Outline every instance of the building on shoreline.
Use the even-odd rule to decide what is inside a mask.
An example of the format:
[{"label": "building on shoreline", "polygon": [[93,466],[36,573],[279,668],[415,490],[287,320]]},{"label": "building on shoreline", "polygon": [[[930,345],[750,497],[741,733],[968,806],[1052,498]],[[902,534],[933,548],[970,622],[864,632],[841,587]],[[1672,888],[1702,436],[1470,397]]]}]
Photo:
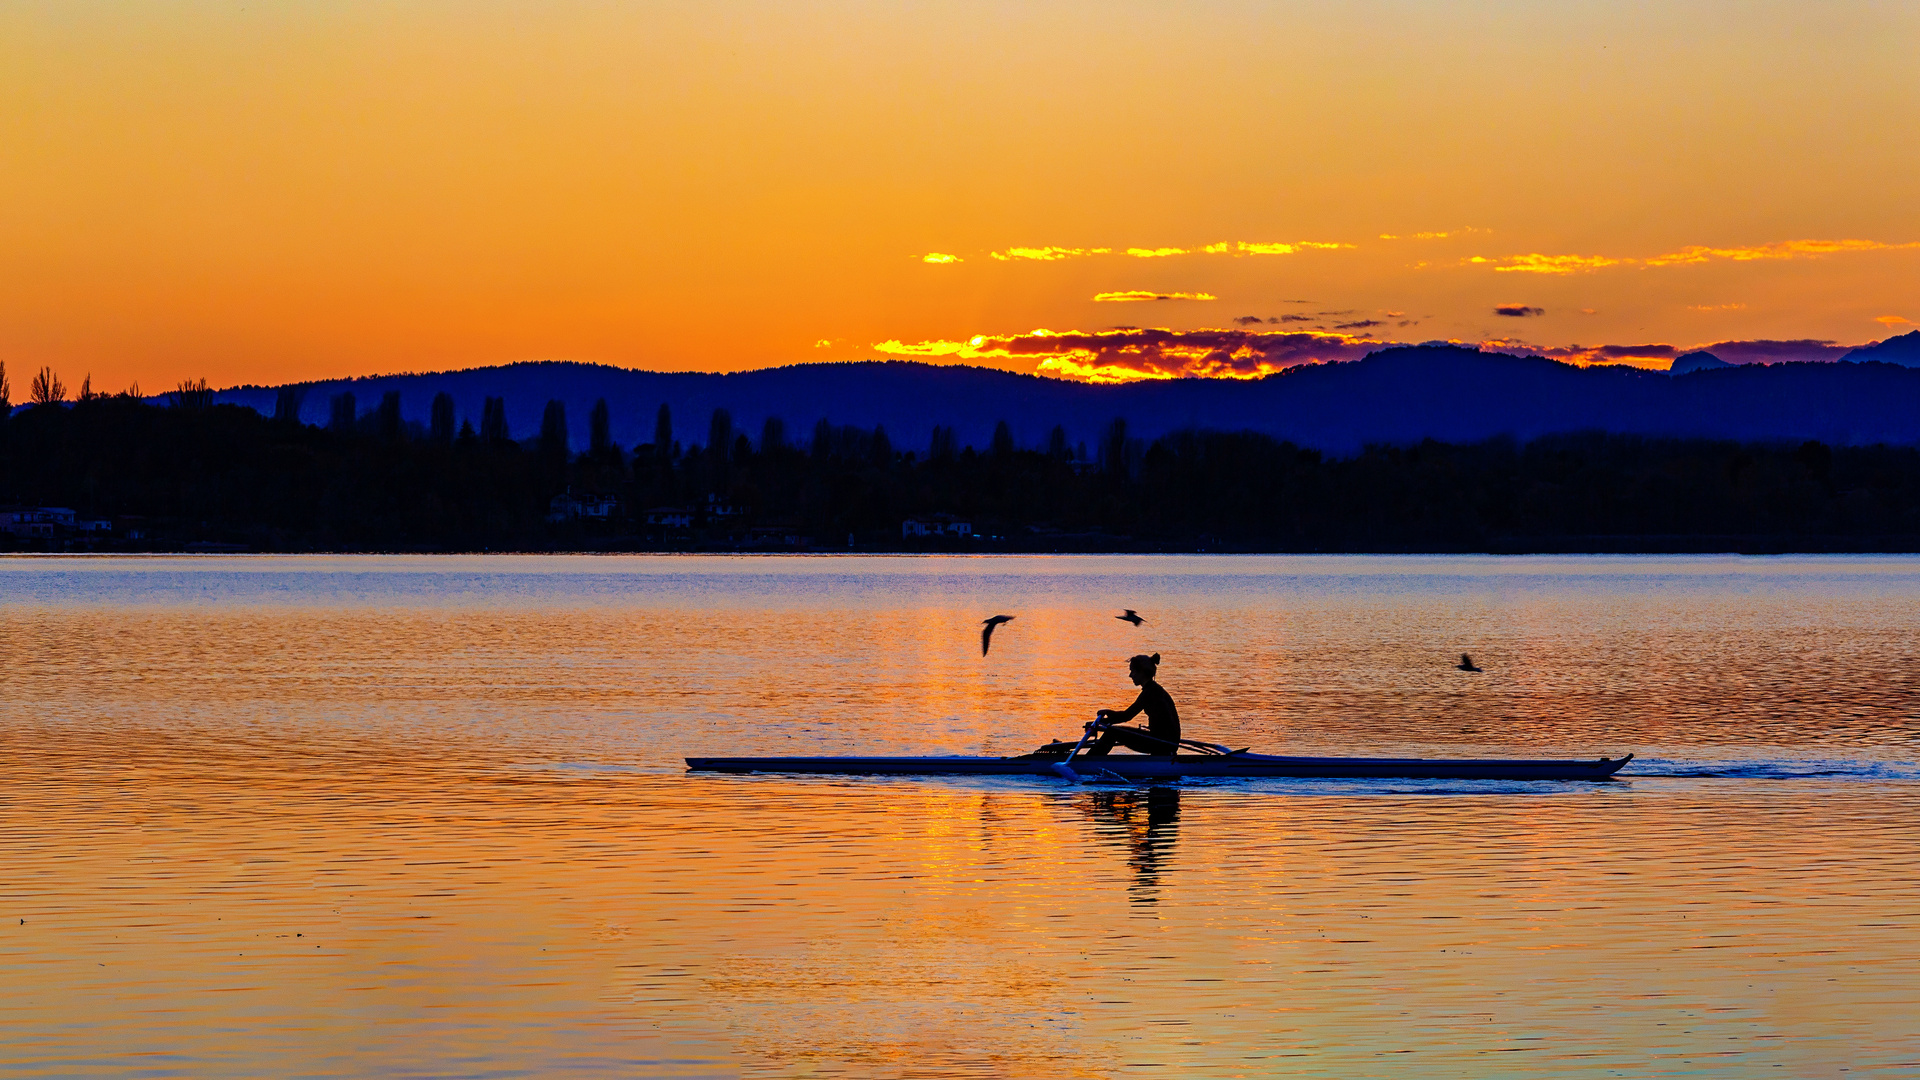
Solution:
[{"label": "building on shoreline", "polygon": [[40,507],[0,506],[0,531],[22,539],[59,539],[77,536],[106,534],[113,531],[113,522],[103,519],[80,518],[74,509],[59,507]]},{"label": "building on shoreline", "polygon": [[937,513],[903,520],[901,528],[902,539],[947,537],[956,538],[967,538],[973,535],[972,524],[951,514]]}]

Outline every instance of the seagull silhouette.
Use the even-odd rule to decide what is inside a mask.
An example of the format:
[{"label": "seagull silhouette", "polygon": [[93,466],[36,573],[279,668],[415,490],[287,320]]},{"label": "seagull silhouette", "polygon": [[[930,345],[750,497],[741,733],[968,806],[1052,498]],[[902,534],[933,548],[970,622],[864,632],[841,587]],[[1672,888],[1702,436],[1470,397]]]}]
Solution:
[{"label": "seagull silhouette", "polygon": [[1008,615],[996,615],[983,621],[983,628],[981,638],[982,656],[987,655],[992,635],[997,626],[1010,621],[1016,617]]},{"label": "seagull silhouette", "polygon": [[1129,622],[1136,627],[1140,626],[1145,620],[1136,613],[1134,609],[1125,609],[1124,614],[1115,616],[1116,619]]},{"label": "seagull silhouette", "polygon": [[1470,655],[1463,653],[1459,664],[1455,665],[1456,669],[1465,672],[1480,672],[1483,670],[1473,664]]}]

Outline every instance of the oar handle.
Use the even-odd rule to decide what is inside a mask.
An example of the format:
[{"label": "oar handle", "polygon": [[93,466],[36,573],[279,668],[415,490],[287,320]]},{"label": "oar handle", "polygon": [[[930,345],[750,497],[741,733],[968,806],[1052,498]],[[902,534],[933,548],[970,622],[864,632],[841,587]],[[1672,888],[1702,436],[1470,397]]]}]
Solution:
[{"label": "oar handle", "polygon": [[1064,761],[1052,764],[1049,768],[1058,775],[1072,782],[1078,782],[1079,776],[1071,769],[1071,763],[1096,730],[1105,726],[1106,710],[1096,713],[1096,718],[1084,725],[1083,735]]}]

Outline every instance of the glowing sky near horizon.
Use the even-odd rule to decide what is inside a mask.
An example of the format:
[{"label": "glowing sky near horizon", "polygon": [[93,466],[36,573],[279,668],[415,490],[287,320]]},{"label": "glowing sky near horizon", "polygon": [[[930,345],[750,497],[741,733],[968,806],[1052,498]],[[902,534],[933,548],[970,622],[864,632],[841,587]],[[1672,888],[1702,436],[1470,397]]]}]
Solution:
[{"label": "glowing sky near horizon", "polygon": [[[742,4],[211,2],[69,4],[23,1],[0,7],[0,354],[16,385],[42,363],[103,390],[205,377],[218,386],[560,358],[666,370],[732,370],[806,361],[917,357],[1083,377],[1248,373],[1384,341],[1493,341],[1569,358],[1665,364],[1675,350],[1727,341],[1867,342],[1920,327],[1920,4],[1586,4]],[[1060,341],[1109,344],[1150,331],[1167,344],[1048,354]]]}]

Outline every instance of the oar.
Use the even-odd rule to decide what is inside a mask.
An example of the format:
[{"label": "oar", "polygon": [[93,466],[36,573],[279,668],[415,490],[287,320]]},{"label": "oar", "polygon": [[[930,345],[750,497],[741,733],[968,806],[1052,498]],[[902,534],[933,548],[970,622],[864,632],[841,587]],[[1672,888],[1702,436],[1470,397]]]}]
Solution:
[{"label": "oar", "polygon": [[1072,783],[1079,783],[1082,779],[1070,766],[1071,762],[1102,722],[1097,719],[1084,725],[1083,735],[1064,761],[1050,764],[1049,768],[1056,774]]}]

